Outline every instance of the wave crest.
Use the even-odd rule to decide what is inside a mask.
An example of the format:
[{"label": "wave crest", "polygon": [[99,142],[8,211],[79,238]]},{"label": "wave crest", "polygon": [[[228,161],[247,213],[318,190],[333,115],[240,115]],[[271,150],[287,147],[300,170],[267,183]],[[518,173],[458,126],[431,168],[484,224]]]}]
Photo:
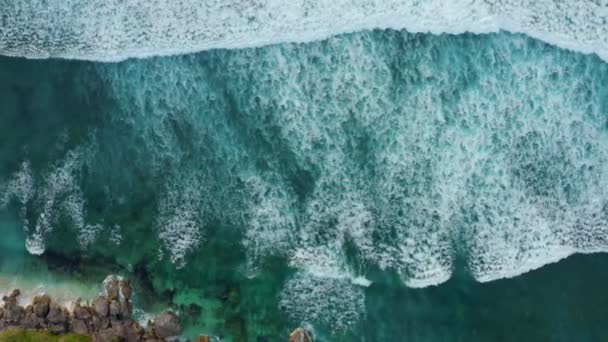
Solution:
[{"label": "wave crest", "polygon": [[460,0],[456,1],[378,0],[336,0],[306,1],[258,0],[245,2],[238,0],[187,0],[176,2],[168,2],[161,0],[104,0],[47,2],[1,0],[0,5],[3,11],[0,23],[0,54],[33,58],[59,57],[63,58],[108,61],[187,53],[210,49],[252,47],[285,42],[304,42],[322,39],[338,34],[378,28],[405,29],[411,32],[449,33],[456,34],[465,32],[484,33],[506,30],[525,34],[558,46],[586,53],[595,53],[608,61],[608,5],[599,1],[517,0]]}]

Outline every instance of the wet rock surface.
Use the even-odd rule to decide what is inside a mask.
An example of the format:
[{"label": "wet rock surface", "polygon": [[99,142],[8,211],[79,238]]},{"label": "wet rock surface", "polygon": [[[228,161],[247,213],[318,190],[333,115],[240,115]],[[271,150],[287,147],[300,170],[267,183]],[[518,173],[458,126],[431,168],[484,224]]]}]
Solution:
[{"label": "wet rock surface", "polygon": [[311,334],[306,330],[302,328],[297,328],[290,334],[288,342],[312,342],[313,340]]},{"label": "wet rock surface", "polygon": [[181,325],[179,323],[177,316],[171,312],[163,312],[154,320],[153,324],[153,328],[156,336],[163,338],[179,335],[182,329]]},{"label": "wet rock surface", "polygon": [[[165,311],[149,322],[146,329],[131,317],[133,306],[131,302],[133,291],[129,281],[116,276],[109,276],[103,283],[103,294],[92,299],[90,303],[84,303],[80,299],[76,300],[71,311],[54,302],[49,295],[44,294],[34,297],[31,304],[24,308],[18,304],[18,299],[21,294],[19,290],[13,290],[8,296],[4,296],[0,308],[0,331],[15,328],[41,330],[47,330],[57,334],[72,333],[91,336],[95,342],[114,342],[118,341],[133,342],[172,341],[182,333],[182,327],[176,314],[170,311]],[[289,342],[313,342],[312,336],[309,331],[299,327],[289,335]],[[215,342],[218,338],[202,335],[193,340],[199,342]]]},{"label": "wet rock surface", "polygon": [[71,312],[53,301],[49,296],[44,294],[34,297],[32,303],[24,308],[18,304],[19,290],[15,290],[9,295],[2,298],[3,303],[0,307],[0,331],[13,328],[48,330],[56,334],[73,333],[92,336],[94,341],[124,341],[128,342],[151,341],[163,341],[180,335],[182,331],[178,318],[174,313],[168,311],[163,313],[153,320],[145,330],[137,321],[131,319],[132,309],[132,289],[129,281],[116,276],[109,276],[103,283],[103,289],[104,295],[96,297],[89,304],[83,303],[80,299],[76,301]]}]

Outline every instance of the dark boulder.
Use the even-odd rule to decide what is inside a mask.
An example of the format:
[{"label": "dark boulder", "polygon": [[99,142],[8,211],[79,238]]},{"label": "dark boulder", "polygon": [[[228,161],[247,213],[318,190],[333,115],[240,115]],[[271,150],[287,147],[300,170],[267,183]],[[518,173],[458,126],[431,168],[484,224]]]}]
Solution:
[{"label": "dark boulder", "polygon": [[77,334],[84,335],[88,335],[89,333],[90,332],[86,322],[84,320],[78,319],[73,319],[71,323],[71,331]]},{"label": "dark boulder", "polygon": [[94,298],[92,302],[92,306],[94,310],[99,317],[107,317],[109,312],[109,305],[107,299],[99,296],[95,298]]},{"label": "dark boulder", "polygon": [[133,309],[132,305],[130,302],[125,300],[120,302],[120,315],[125,318],[130,317],[132,313]]},{"label": "dark boulder", "polygon": [[49,312],[51,302],[51,298],[48,295],[44,294],[43,295],[34,297],[32,305],[33,305],[33,310],[36,316],[41,318],[46,317]]},{"label": "dark boulder", "polygon": [[59,306],[54,303],[53,302],[50,306],[46,319],[50,322],[48,323],[59,324],[65,324],[68,320],[69,316],[69,312],[66,309]]},{"label": "dark boulder", "polygon": [[120,292],[124,298],[127,301],[131,299],[132,294],[132,290],[131,286],[130,281],[126,279],[122,279],[119,283]]},{"label": "dark boulder", "polygon": [[121,311],[121,306],[119,302],[115,300],[109,304],[109,313],[111,317],[116,317],[120,315]]},{"label": "dark boulder", "polygon": [[97,342],[114,342],[118,340],[116,334],[115,336],[115,331],[110,328],[106,328],[99,331],[94,334],[94,341]]},{"label": "dark boulder", "polygon": [[79,319],[85,321],[90,321],[93,315],[92,314],[92,310],[90,307],[84,306],[81,305],[81,301],[82,300],[78,299],[75,304],[73,309],[72,314],[75,319]]},{"label": "dark boulder", "polygon": [[20,294],[20,290],[14,290],[9,296],[5,296],[1,299],[4,301],[4,321],[9,325],[16,325],[24,318],[25,314],[25,310],[17,304],[17,298]]},{"label": "dark boulder", "polygon": [[182,332],[182,328],[177,317],[174,313],[168,311],[161,314],[154,319],[154,331],[156,336],[161,338],[165,338],[177,336]]}]

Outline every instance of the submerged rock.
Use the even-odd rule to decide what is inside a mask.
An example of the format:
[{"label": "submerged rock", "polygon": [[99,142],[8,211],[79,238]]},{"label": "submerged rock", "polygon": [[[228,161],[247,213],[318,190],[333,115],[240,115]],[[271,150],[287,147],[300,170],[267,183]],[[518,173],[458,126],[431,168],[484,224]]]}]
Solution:
[{"label": "submerged rock", "polygon": [[311,342],[313,341],[311,336],[309,332],[302,328],[298,328],[292,332],[289,337],[289,342]]}]

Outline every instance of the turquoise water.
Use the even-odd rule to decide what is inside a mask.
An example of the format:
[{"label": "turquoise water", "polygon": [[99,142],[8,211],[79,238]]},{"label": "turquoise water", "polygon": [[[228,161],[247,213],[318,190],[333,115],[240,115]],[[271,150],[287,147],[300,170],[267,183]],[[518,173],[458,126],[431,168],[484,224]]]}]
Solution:
[{"label": "turquoise water", "polygon": [[608,338],[601,321],[606,314],[608,297],[602,287],[607,259],[604,254],[580,255],[537,269],[576,253],[601,252],[607,250],[608,209],[608,65],[596,56],[567,51],[521,35],[507,33],[446,35],[415,34],[390,29],[340,35],[323,41],[233,50],[212,50],[182,56],[149,58],[110,63],[0,57],[0,188],[1,226],[7,237],[0,242],[3,274],[13,274],[18,261],[34,276],[44,270],[89,282],[113,271],[135,278],[141,290],[138,305],[151,312],[162,305],[173,305],[185,319],[188,337],[207,332],[234,341],[283,341],[290,330],[302,324],[311,326],[322,341],[556,340],[598,341]]}]

